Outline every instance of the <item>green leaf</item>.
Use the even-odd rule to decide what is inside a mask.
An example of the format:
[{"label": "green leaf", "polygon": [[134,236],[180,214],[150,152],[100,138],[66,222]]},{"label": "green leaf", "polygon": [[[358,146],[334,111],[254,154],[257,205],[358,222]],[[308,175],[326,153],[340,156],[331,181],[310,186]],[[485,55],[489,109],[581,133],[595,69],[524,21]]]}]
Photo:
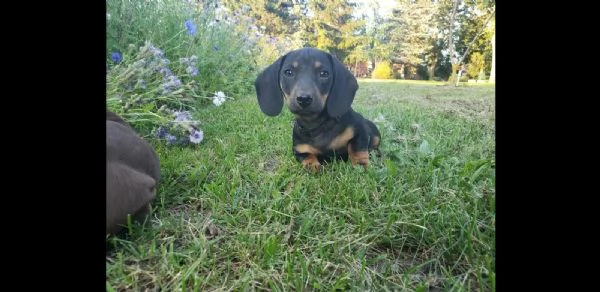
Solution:
[{"label": "green leaf", "polygon": [[423,140],[420,145],[419,147],[419,151],[424,154],[431,154],[432,152],[430,148],[430,146],[427,140]]}]

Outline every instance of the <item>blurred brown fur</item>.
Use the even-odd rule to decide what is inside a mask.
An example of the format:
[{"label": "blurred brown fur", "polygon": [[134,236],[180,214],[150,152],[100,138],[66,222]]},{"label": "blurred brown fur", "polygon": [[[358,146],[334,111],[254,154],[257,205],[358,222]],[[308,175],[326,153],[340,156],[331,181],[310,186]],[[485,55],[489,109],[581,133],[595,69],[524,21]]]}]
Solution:
[{"label": "blurred brown fur", "polygon": [[156,187],[160,177],[160,164],[158,156],[152,147],[145,141],[120,117],[114,113],[107,111],[106,126],[106,228],[107,234],[117,234],[127,223],[127,218],[130,214],[134,220],[143,221],[148,213],[150,204],[156,196]]}]

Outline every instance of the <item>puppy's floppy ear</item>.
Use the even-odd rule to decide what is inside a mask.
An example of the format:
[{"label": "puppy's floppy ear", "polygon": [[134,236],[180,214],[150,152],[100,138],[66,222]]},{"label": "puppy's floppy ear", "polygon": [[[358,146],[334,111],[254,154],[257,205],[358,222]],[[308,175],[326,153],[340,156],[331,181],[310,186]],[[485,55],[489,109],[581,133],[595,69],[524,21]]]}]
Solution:
[{"label": "puppy's floppy ear", "polygon": [[287,55],[287,54],[278,59],[272,64],[270,65],[260,73],[255,81],[255,88],[260,108],[267,116],[274,116],[279,115],[283,107],[283,96],[281,92],[279,81],[280,71],[281,66]]},{"label": "puppy's floppy ear", "polygon": [[334,77],[333,84],[326,102],[328,114],[332,117],[337,117],[342,115],[347,112],[350,108],[354,99],[356,91],[358,90],[358,84],[356,79],[348,69],[343,64],[330,54],[327,54],[333,67],[333,73]]}]

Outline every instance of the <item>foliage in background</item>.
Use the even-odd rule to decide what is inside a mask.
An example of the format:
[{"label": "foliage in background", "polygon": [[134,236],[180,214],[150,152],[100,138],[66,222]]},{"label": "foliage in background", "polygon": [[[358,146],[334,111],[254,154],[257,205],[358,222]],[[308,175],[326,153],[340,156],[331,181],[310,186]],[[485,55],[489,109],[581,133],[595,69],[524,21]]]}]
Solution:
[{"label": "foliage in background", "polygon": [[[491,10],[495,5],[495,1],[462,1],[458,0],[428,1],[396,1],[396,6],[386,11],[377,8],[381,5],[376,1],[358,1],[338,0],[316,1],[301,0],[297,1],[273,0],[222,0],[218,6],[233,15],[253,18],[258,33],[270,38],[270,42],[283,46],[284,50],[274,50],[265,45],[264,53],[271,54],[267,59],[270,63],[284,52],[304,46],[312,46],[327,50],[347,65],[356,67],[363,63],[375,64],[381,61],[386,61],[402,65],[404,79],[448,79],[451,73],[451,61],[466,53],[465,60],[469,60],[471,55],[476,52],[484,55],[485,73],[490,71],[492,53],[491,40],[494,30],[493,26],[486,26],[483,34],[478,37],[478,32],[484,27]],[[459,1],[453,21],[451,17],[455,1]],[[468,44],[474,39],[476,40],[468,51]],[[452,42],[452,56],[450,56],[450,38]]]},{"label": "foliage in background", "polygon": [[393,75],[393,73],[392,68],[388,62],[381,62],[377,63],[372,73],[372,78],[375,79],[392,79]]},{"label": "foliage in background", "polygon": [[472,79],[477,79],[480,74],[481,71],[484,70],[485,64],[484,56],[480,53],[476,52],[472,54],[471,55],[470,61],[468,65],[467,72],[468,76]]}]

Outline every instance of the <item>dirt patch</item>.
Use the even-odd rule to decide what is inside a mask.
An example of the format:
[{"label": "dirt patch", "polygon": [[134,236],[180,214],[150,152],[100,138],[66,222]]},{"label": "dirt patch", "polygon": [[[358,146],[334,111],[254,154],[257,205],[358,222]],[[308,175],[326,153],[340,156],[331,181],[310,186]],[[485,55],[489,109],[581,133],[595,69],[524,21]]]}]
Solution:
[{"label": "dirt patch", "polygon": [[445,108],[455,109],[458,113],[464,117],[473,117],[479,119],[495,119],[495,104],[491,102],[487,102],[482,99],[462,100],[464,99],[455,99],[448,102],[447,101],[444,105]]},{"label": "dirt patch", "polygon": [[373,270],[383,274],[387,270],[387,274],[391,273],[396,274],[404,274],[409,275],[409,278],[416,283],[427,283],[428,287],[428,291],[440,291],[443,282],[445,278],[440,272],[435,269],[436,260],[429,259],[427,251],[422,251],[407,247],[401,247],[393,248],[386,244],[379,244],[372,247],[367,256],[371,263],[368,267]]},{"label": "dirt patch", "polygon": [[458,117],[495,129],[495,104],[493,100],[488,100],[484,98],[455,99],[435,98],[429,96],[425,96],[418,101],[419,104],[425,107],[431,108],[439,112],[446,117]]},{"label": "dirt patch", "polygon": [[207,210],[202,210],[201,206],[199,206],[192,204],[183,204],[171,208],[168,212],[173,218],[181,218],[185,221],[195,225],[201,227],[205,236],[207,240],[211,240],[220,235],[222,235],[225,233],[211,220],[211,211]]},{"label": "dirt patch", "polygon": [[259,166],[264,170],[271,173],[275,171],[279,164],[279,163],[276,157],[272,156],[270,156],[263,162],[261,162]]}]

